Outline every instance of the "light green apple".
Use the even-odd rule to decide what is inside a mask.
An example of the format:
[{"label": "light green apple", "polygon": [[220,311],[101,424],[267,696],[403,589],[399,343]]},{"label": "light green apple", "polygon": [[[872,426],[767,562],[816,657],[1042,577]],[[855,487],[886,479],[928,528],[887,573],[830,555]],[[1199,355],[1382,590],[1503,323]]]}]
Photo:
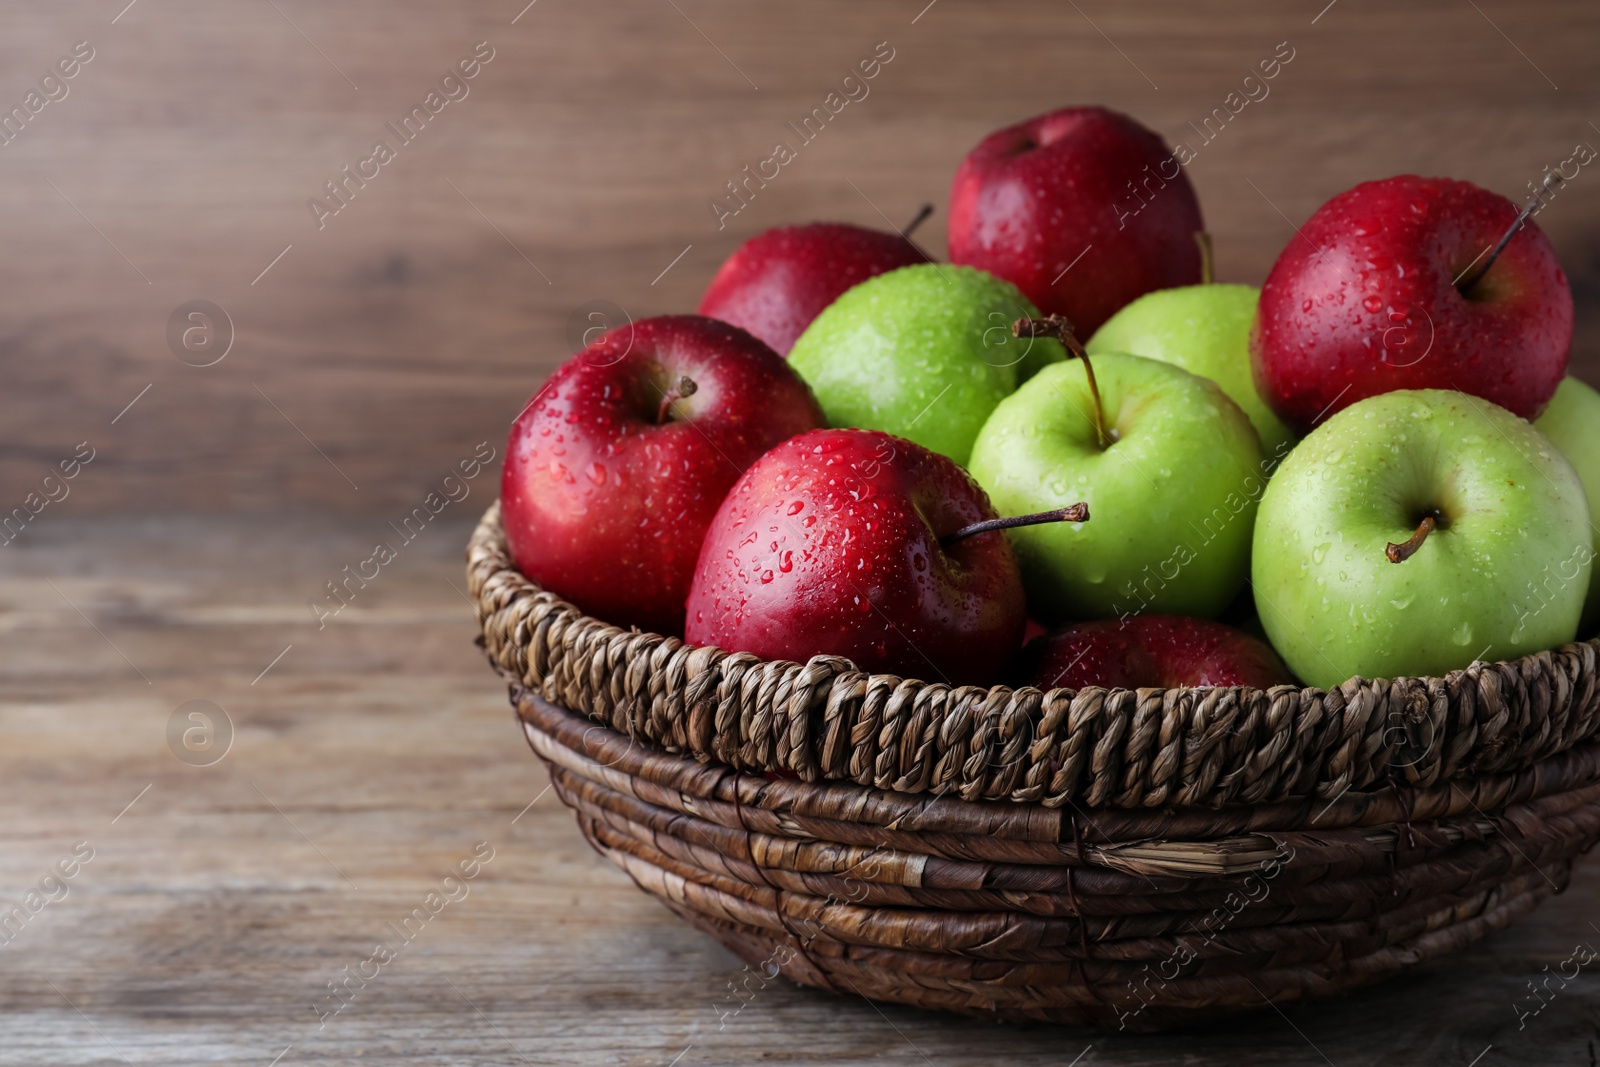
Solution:
[{"label": "light green apple", "polygon": [[1085,345],[1088,352],[1126,352],[1171,363],[1216,382],[1243,409],[1258,432],[1265,455],[1280,461],[1292,446],[1294,435],[1258,395],[1252,376],[1249,336],[1261,292],[1256,287],[1236,284],[1202,284],[1148,292],[1120,310],[1101,326]]},{"label": "light green apple", "polygon": [[1064,351],[1055,339],[1014,339],[1010,325],[1018,318],[1037,316],[1037,309],[1010,283],[976,268],[929,263],[904,267],[872,278],[846,291],[808,326],[790,351],[789,363],[812,388],[831,426],[875,429],[902,436],[965,465],[978,432],[996,405],[1041,365],[1064,358]]},{"label": "light green apple", "polygon": [[[1263,497],[1255,530],[1252,575],[1258,611],[1273,644],[1293,671],[1309,684],[1330,688],[1356,675],[1372,678],[1438,676],[1479,659],[1498,660],[1554,647],[1574,638],[1594,555],[1587,504],[1578,476],[1552,443],[1524,420],[1485,400],[1452,390],[1394,391],[1363,400],[1336,414],[1300,443],[1277,470]],[[1408,557],[1392,563],[1386,546],[1408,544],[1429,516],[1438,523]]]},{"label": "light green apple", "polygon": [[[1600,393],[1577,378],[1569,376],[1563,380],[1545,411],[1533,425],[1550,439],[1574,467],[1585,489],[1588,501],[1591,533],[1600,539]],[[1592,579],[1579,627],[1579,635],[1585,638],[1595,636],[1600,630],[1600,582]]]},{"label": "light green apple", "polygon": [[1022,568],[1031,614],[1044,623],[1155,612],[1211,617],[1226,608],[1247,580],[1252,526],[1267,474],[1257,437],[1245,414],[1215,383],[1168,363],[1126,354],[1105,353],[1092,357],[1110,443],[1102,448],[1092,419],[1093,403],[1081,360],[1047,366],[995,409],[974,445],[970,469],[1001,515],[1046,511],[1083,500],[1090,505],[1087,523],[1039,525],[1010,531]]}]

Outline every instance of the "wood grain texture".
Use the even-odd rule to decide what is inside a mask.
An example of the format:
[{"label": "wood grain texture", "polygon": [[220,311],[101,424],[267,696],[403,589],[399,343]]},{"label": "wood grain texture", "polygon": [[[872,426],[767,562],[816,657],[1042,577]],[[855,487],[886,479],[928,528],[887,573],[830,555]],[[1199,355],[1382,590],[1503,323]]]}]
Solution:
[{"label": "wood grain texture", "polygon": [[[753,977],[727,952],[668,913],[587,847],[520,734],[500,684],[474,647],[471,611],[459,591],[464,522],[432,528],[321,632],[302,601],[383,531],[378,520],[178,519],[91,522],[65,518],[35,544],[18,544],[0,583],[5,655],[0,661],[0,902],[16,903],[81,840],[95,855],[0,951],[0,1062],[19,1065],[216,1064],[322,1063],[667,1064],[926,1064],[1122,1064],[1471,1064],[1584,1064],[1600,1023],[1600,997],[1587,970],[1519,1029],[1515,1006],[1532,1007],[1530,990],[1584,942],[1600,946],[1600,868],[1580,863],[1569,890],[1505,933],[1373,990],[1173,1035],[1135,1038],[1048,1027],[1001,1027],[809,991]],[[315,1004],[410,912],[480,840],[496,850],[463,899],[447,905],[320,1030]],[[236,727],[232,750],[210,768],[179,763],[164,740],[173,709],[194,698],[220,704]]]},{"label": "wood grain texture", "polygon": [[[782,222],[825,217],[879,226],[943,199],[956,162],[989,129],[1068,102],[1109,103],[1177,139],[1283,39],[1296,60],[1191,166],[1226,279],[1258,282],[1300,219],[1356,181],[1407,171],[1452,174],[1513,195],[1594,131],[1600,8],[1553,1],[1298,2],[1246,11],[1222,1],[1040,5],[1019,0],[747,5],[718,0],[582,5],[550,0],[456,4],[69,0],[0,10],[0,107],[10,109],[81,39],[96,55],[0,154],[0,511],[14,507],[80,440],[97,458],[4,555],[0,584],[0,912],[9,911],[81,840],[95,855],[0,951],[0,1062],[22,1064],[554,1063],[1073,1064],[1590,1064],[1600,1008],[1587,972],[1519,1029],[1514,1006],[1582,940],[1600,944],[1600,874],[1580,865],[1570,890],[1508,933],[1386,986],[1344,999],[1176,1036],[1132,1039],[1047,1028],[1000,1028],[752,981],[729,954],[664,911],[585,845],[520,736],[500,685],[474,647],[459,558],[488,477],[321,631],[308,605],[482,440],[495,444],[527,395],[567,351],[568,318],[585,302],[606,298],[636,317],[693,307],[716,264],[747,236]],[[723,230],[706,204],[882,40],[897,54],[871,88]],[[497,51],[470,88],[320,231],[305,204],[482,40]],[[1600,179],[1585,170],[1542,216],[1579,298],[1575,368],[1600,382]],[[314,1005],[481,840],[496,857],[346,1008],[320,1028]],[[225,307],[238,336],[215,367],[185,366],[167,348],[168,315],[197,297]],[[165,740],[173,710],[197,698],[222,705],[237,728],[232,750],[214,767],[181,764]],[[939,215],[922,236],[943,246]]]},{"label": "wood grain texture", "polygon": [[[480,440],[493,440],[567,348],[568,317],[588,300],[609,299],[635,317],[693,308],[714,267],[743,239],[774,224],[823,217],[880,226],[944,197],[959,158],[992,128],[1062,104],[1100,102],[1131,112],[1172,140],[1182,138],[1284,40],[1295,59],[1189,166],[1216,241],[1222,278],[1258,282],[1297,224],[1328,197],[1362,180],[1413,170],[1468,178],[1514,197],[1582,139],[1600,144],[1590,105],[1599,86],[1600,7],[1562,2],[1316,0],[1244,10],[1223,1],[1052,5],[913,0],[865,6],[834,0],[798,4],[482,2],[217,5],[203,0],[73,0],[0,12],[0,103],[17,102],[73,41],[89,40],[97,55],[1,154],[0,493],[19,500],[47,468],[85,438],[101,449],[99,464],[75,489],[75,512],[329,508],[370,513],[405,505]],[[1579,297],[1575,369],[1600,382],[1600,180],[1585,169],[1542,215]],[[306,205],[481,40],[496,51],[461,101],[451,104],[321,231]],[[722,230],[707,204],[745,164],[755,164],[881,40],[896,50],[865,99],[848,107]],[[183,365],[167,349],[168,314],[195,297],[227,309],[238,337],[226,360],[207,369]],[[942,208],[922,234],[932,249],[943,247]]]}]

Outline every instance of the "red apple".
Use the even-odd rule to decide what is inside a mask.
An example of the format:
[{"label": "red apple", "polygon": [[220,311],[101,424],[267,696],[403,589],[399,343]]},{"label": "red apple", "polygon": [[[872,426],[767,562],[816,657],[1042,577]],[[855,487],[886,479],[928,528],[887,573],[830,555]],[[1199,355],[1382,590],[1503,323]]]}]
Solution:
[{"label": "red apple", "polygon": [[778,354],[787,356],[794,343],[810,322],[839,296],[862,281],[897,268],[928,261],[926,256],[905,237],[847,224],[822,222],[773,228],[745,242],[722,264],[701,301],[699,313],[737,325],[769,344]]},{"label": "red apple", "polygon": [[851,658],[861,669],[961,684],[986,684],[998,677],[1018,647],[1025,620],[1025,601],[1017,563],[1004,534],[997,531],[941,542],[963,527],[995,517],[984,491],[955,463],[912,442],[873,430],[839,429],[805,433],[774,448],[749,469],[728,495],[707,533],[689,595],[686,640],[798,663],[821,653]]},{"label": "red apple", "polygon": [[1264,642],[1220,623],[1181,616],[1143,615],[1120,620],[1104,620],[1071,625],[1038,638],[1026,645],[1013,672],[1019,683],[1041,689],[1098,687],[1131,689],[1213,686],[1250,686],[1261,689],[1295,680],[1274,651]]},{"label": "red apple", "polygon": [[1362,184],[1333,198],[1312,215],[1278,258],[1263,287],[1251,342],[1254,379],[1261,397],[1299,434],[1358,400],[1395,390],[1441,388],[1474,393],[1531,421],[1543,410],[1564,376],[1573,329],[1573,303],[1570,286],[1545,235],[1530,219],[1468,293],[1463,291],[1475,260],[1481,264],[1520,212],[1517,204],[1467,182],[1407,175]]},{"label": "red apple", "polygon": [[1065,314],[1081,337],[1087,337],[1120,308],[1147,292],[1201,282],[1201,257],[1194,235],[1204,229],[1197,197],[1173,152],[1158,135],[1123,114],[1095,106],[1061,109],[991,134],[967,155],[955,175],[950,197],[949,254],[951,262],[982,268],[1015,284],[1044,314]]},{"label": "red apple", "polygon": [[787,438],[825,423],[809,389],[775,352],[741,329],[700,316],[664,316],[609,330],[558,369],[512,424],[502,478],[503,523],[513,561],[526,576],[605,621],[668,634],[682,633],[684,603],[705,531],[730,487],[761,454]]}]

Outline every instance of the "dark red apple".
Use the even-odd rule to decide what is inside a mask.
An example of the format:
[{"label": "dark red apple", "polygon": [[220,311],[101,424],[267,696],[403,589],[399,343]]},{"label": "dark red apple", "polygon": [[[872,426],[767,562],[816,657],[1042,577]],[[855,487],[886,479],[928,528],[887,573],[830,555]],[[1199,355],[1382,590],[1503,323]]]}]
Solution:
[{"label": "dark red apple", "polygon": [[1202,282],[1201,254],[1194,235],[1204,229],[1198,200],[1172,149],[1155,133],[1126,116],[1097,106],[1062,109],[992,133],[970,152],[957,170],[951,190],[948,227],[950,260],[989,271],[1015,284],[1043,313],[1066,315],[1080,336],[1087,337],[1120,308],[1149,291]]},{"label": "dark red apple", "polygon": [[1261,689],[1295,681],[1278,656],[1266,643],[1220,623],[1181,616],[1143,615],[1120,620],[1103,620],[1072,625],[1038,637],[1025,647],[1013,672],[1018,684],[1042,689],[1099,687],[1128,689],[1215,686],[1250,686]]},{"label": "dark red apple", "polygon": [[773,228],[745,242],[719,268],[700,303],[699,313],[737,325],[769,344],[780,355],[787,356],[797,338],[821,311],[847,290],[872,277],[901,267],[928,261],[913,243],[899,235],[847,224],[819,223]]},{"label": "dark red apple", "polygon": [[685,636],[689,642],[802,663],[818,653],[848,657],[864,670],[963,684],[985,684],[996,679],[1016,652],[1025,621],[1025,601],[1017,563],[1003,532],[983,533],[946,543],[940,540],[971,524],[995,518],[981,488],[952,460],[903,439],[867,429],[817,430],[788,440],[763,456],[732,488],[707,533],[689,596]]},{"label": "dark red apple", "polygon": [[1253,373],[1260,395],[1286,423],[1302,434],[1341,409],[1368,397],[1399,389],[1449,388],[1477,395],[1530,420],[1540,414],[1564,376],[1573,329],[1572,290],[1547,238],[1530,219],[1471,289],[1462,292],[1475,260],[1481,263],[1519,214],[1516,203],[1467,182],[1407,175],[1362,184],[1333,198],[1314,213],[1278,258],[1263,287],[1251,341]]},{"label": "dark red apple", "polygon": [[771,348],[737,327],[699,316],[664,316],[609,330],[560,367],[512,425],[502,477],[503,521],[512,558],[523,574],[591,614],[613,623],[668,634],[681,634],[685,602],[704,533],[730,487],[763,452],[789,437],[824,424],[823,416],[807,386]]}]

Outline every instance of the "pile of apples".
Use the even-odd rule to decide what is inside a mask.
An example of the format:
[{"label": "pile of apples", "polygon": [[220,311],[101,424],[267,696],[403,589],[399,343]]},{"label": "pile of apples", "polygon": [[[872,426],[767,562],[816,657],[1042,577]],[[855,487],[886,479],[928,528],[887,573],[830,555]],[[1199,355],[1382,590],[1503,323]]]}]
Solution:
[{"label": "pile of apples", "polygon": [[611,328],[557,370],[514,422],[503,474],[503,522],[513,561],[530,578],[603,620],[772,659],[846,656],[862,669],[956,684],[1062,686],[1336,685],[1351,677],[1421,676],[1561,645],[1600,621],[1589,587],[1600,503],[1600,394],[1565,374],[1574,321],[1570,285],[1530,211],[1467,182],[1404,176],[1362,184],[1332,199],[1299,228],[1261,287],[1212,283],[1198,198],[1159,136],[1115,111],[1065,108],[989,135],[959,165],[949,204],[949,263],[935,262],[905,235],[827,223],[773,229],[746,242],[720,267],[695,315],[659,317]]}]

